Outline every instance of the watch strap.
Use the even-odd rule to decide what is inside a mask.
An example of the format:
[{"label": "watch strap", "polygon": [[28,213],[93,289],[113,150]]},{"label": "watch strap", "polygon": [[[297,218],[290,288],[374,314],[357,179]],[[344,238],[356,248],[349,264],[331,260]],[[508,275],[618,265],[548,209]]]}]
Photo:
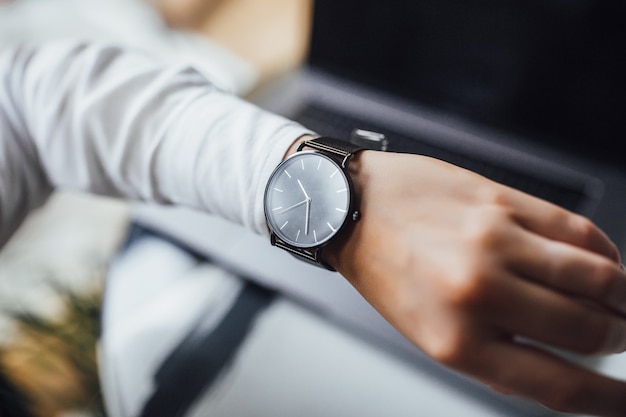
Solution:
[{"label": "watch strap", "polygon": [[292,247],[286,244],[279,239],[277,237],[273,232],[271,235],[271,244],[284,250],[288,252],[299,259],[316,266],[320,267],[320,266],[330,271],[336,271],[331,265],[324,261],[321,255],[321,248],[318,248],[312,251]]},{"label": "watch strap", "polygon": [[302,142],[298,147],[298,151],[301,151],[304,147],[309,147],[316,150],[328,153],[335,156],[340,160],[342,168],[346,168],[349,157],[359,151],[366,149],[364,147],[355,145],[335,138],[322,136],[314,139]]}]

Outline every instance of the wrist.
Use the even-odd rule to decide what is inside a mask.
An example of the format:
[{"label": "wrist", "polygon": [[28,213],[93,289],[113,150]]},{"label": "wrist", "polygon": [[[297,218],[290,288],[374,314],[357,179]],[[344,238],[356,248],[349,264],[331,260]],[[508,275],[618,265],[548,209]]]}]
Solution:
[{"label": "wrist", "polygon": [[356,240],[359,233],[360,225],[367,214],[362,208],[363,196],[367,181],[370,176],[370,169],[372,156],[380,152],[368,150],[363,150],[352,155],[348,168],[348,173],[353,185],[353,196],[360,218],[352,226],[345,229],[330,242],[324,250],[323,257],[325,261],[335,269],[344,275],[348,265],[344,261],[349,252],[353,242]]},{"label": "wrist", "polygon": [[283,161],[296,152],[299,147],[303,142],[314,139],[314,136],[310,135],[307,134],[299,137],[291,144],[285,153],[283,157]]}]

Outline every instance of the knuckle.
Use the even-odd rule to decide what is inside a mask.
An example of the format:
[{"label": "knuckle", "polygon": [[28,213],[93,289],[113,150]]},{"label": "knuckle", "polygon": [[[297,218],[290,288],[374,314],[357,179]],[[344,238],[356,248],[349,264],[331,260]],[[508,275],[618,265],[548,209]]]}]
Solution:
[{"label": "knuckle", "polygon": [[461,331],[453,330],[432,339],[431,342],[427,348],[428,355],[438,362],[452,368],[462,368],[468,359],[470,349],[469,348],[468,338]]},{"label": "knuckle", "polygon": [[499,237],[495,225],[491,224],[492,220],[490,219],[481,223],[477,223],[467,236],[467,241],[474,249],[491,251],[497,247],[499,243]]},{"label": "knuckle", "polygon": [[463,271],[461,271],[455,276],[451,277],[448,283],[447,293],[451,305],[463,310],[472,310],[485,305],[491,293],[492,282],[491,275],[487,272],[486,268],[474,267],[469,267]]},{"label": "knuckle", "polygon": [[612,290],[613,290],[616,278],[615,272],[615,267],[609,262],[602,262],[594,267],[593,275],[592,290],[595,297],[600,300],[607,300]]},{"label": "knuckle", "polygon": [[487,207],[482,207],[478,213],[474,217],[471,224],[467,229],[465,235],[466,243],[471,247],[478,250],[483,250],[492,251],[498,248],[507,241],[503,238],[507,235],[504,226],[509,222],[505,220],[508,216],[507,210],[499,206],[492,205]]},{"label": "knuckle", "polygon": [[[595,224],[588,218],[579,214],[574,214],[572,220],[573,224],[577,234],[579,237],[581,245],[585,247],[594,247],[598,240],[601,233]],[[612,242],[608,241],[603,243],[603,250],[605,256],[614,261],[618,261],[620,258],[620,249]]]},{"label": "knuckle", "polygon": [[510,203],[508,195],[503,188],[490,183],[484,186],[479,188],[476,193],[480,198],[483,203],[494,206],[503,207],[508,206]]},{"label": "knuckle", "polygon": [[572,221],[576,228],[577,232],[581,237],[585,243],[590,243],[595,233],[595,226],[592,221],[584,216],[577,214],[575,214]]}]

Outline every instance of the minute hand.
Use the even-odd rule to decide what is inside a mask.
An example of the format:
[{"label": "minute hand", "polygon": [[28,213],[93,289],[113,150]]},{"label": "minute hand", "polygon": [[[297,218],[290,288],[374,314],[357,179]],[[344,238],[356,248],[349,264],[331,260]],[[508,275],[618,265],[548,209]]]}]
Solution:
[{"label": "minute hand", "polygon": [[311,199],[304,188],[300,180],[298,179],[297,181],[302,191],[305,196],[306,200],[305,199],[306,204],[305,221],[305,235],[308,235],[309,224],[310,210],[310,204],[312,200]]},{"label": "minute hand", "polygon": [[310,204],[311,200],[310,198],[306,200],[306,204],[305,221],[305,235],[308,235],[309,224],[310,212]]}]

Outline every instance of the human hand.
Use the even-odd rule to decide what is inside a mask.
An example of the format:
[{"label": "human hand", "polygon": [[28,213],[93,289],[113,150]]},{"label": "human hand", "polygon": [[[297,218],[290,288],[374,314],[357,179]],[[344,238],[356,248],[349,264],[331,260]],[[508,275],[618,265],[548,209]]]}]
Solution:
[{"label": "human hand", "polygon": [[188,29],[196,29],[211,17],[222,0],[147,0],[147,2],[157,10],[167,25],[173,28]]},{"label": "human hand", "polygon": [[[360,203],[361,218],[343,238],[326,248],[323,255],[392,325],[434,359],[502,391],[535,400],[554,410],[605,416],[626,416],[626,383],[608,378],[564,359],[539,347],[547,345],[581,354],[620,353],[626,347],[626,280],[626,273],[621,269],[618,249],[605,234],[584,217],[447,163],[422,156],[364,151],[356,155],[350,165]],[[523,340],[540,342],[533,347]]]}]

